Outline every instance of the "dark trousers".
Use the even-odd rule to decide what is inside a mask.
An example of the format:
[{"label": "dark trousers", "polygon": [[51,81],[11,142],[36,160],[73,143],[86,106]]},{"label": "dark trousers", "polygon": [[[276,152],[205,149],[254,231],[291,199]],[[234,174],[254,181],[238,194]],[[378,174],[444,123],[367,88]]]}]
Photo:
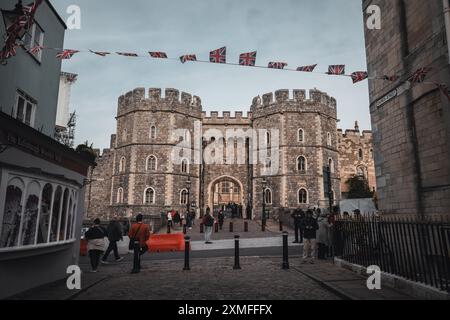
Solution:
[{"label": "dark trousers", "polygon": [[135,242],[134,247],[133,269],[133,271],[131,272],[135,273],[139,272],[141,268],[141,257],[147,250],[147,248],[145,247],[140,247],[140,246],[139,242]]},{"label": "dark trousers", "polygon": [[303,243],[303,229],[299,227],[301,226],[296,224],[294,225],[295,237],[295,242]]},{"label": "dark trousers", "polygon": [[117,261],[120,257],[118,252],[117,241],[110,241],[107,249],[104,255],[103,256],[102,260],[105,261],[108,259],[109,255],[113,250],[115,258]]},{"label": "dark trousers", "polygon": [[321,243],[318,243],[318,259],[326,259],[328,250],[328,248],[325,244]]},{"label": "dark trousers", "polygon": [[100,260],[101,254],[102,256],[103,251],[99,250],[89,250],[89,254],[92,270],[97,270]]}]

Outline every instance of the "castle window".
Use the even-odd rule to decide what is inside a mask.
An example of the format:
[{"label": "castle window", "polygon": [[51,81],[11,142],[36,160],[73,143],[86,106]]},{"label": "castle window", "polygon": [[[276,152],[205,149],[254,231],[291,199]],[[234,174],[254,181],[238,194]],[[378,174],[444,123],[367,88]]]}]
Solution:
[{"label": "castle window", "polygon": [[230,193],[230,183],[228,182],[222,182],[221,187],[221,192],[224,193]]},{"label": "castle window", "polygon": [[152,140],[156,139],[156,126],[151,126],[150,131],[150,139],[152,139]]},{"label": "castle window", "polygon": [[327,136],[327,146],[332,146],[332,137],[330,133],[328,131]]},{"label": "castle window", "polygon": [[267,147],[270,147],[271,145],[271,136],[270,132],[267,131],[266,134],[266,141]]},{"label": "castle window", "polygon": [[146,163],[146,170],[150,172],[153,172],[157,170],[157,158],[153,155],[152,155],[148,157]]},{"label": "castle window", "polygon": [[305,173],[307,170],[307,161],[305,157],[303,156],[299,156],[297,159],[297,170],[302,173]]},{"label": "castle window", "polygon": [[299,129],[298,132],[298,142],[299,142],[303,143],[304,141],[304,131],[303,129]]},{"label": "castle window", "polygon": [[335,168],[333,159],[330,158],[328,162],[328,165],[330,169],[330,173],[334,173],[335,172]]},{"label": "castle window", "polygon": [[307,204],[308,202],[308,193],[306,189],[302,188],[298,191],[298,203],[301,204]]},{"label": "castle window", "polygon": [[359,160],[363,160],[363,150],[360,148],[358,151],[358,156]]},{"label": "castle window", "polygon": [[374,154],[373,149],[370,149],[370,155],[373,160],[374,158]]},{"label": "castle window", "polygon": [[125,172],[126,163],[126,159],[127,158],[123,157],[120,159],[119,166],[119,173],[121,173]]},{"label": "castle window", "polygon": [[264,194],[264,198],[265,204],[272,204],[272,192],[268,187],[266,190],[265,188]]},{"label": "castle window", "polygon": [[124,196],[123,192],[124,194],[123,188],[119,188],[117,192],[116,203],[119,204],[123,203]]},{"label": "castle window", "polygon": [[181,172],[184,173],[188,173],[189,171],[189,164],[187,159],[183,159],[181,165]]},{"label": "castle window", "polygon": [[188,201],[188,193],[187,189],[183,189],[180,193],[180,204],[183,205],[187,205]]},{"label": "castle window", "polygon": [[144,204],[146,205],[150,205],[155,203],[155,191],[154,189],[150,187],[151,188],[147,188],[144,193]]},{"label": "castle window", "polygon": [[272,164],[271,160],[272,159],[268,158],[265,160],[264,167],[264,168],[266,172],[270,172]]}]

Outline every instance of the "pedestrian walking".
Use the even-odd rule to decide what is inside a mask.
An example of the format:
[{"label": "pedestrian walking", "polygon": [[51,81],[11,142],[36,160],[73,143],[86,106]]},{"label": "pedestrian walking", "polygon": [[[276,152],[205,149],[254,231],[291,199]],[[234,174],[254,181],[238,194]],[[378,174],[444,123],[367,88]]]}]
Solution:
[{"label": "pedestrian walking", "polygon": [[147,242],[150,236],[150,231],[148,225],[143,223],[143,217],[141,213],[136,216],[136,222],[132,225],[128,235],[130,239],[130,249],[132,248],[134,252],[133,266],[132,273],[139,273],[141,268],[141,256],[147,252],[148,250]]},{"label": "pedestrian walking", "polygon": [[303,263],[309,262],[313,264],[316,257],[316,233],[318,229],[317,219],[314,219],[312,210],[307,210],[306,215],[302,222],[302,227],[304,231],[304,238],[303,259]]},{"label": "pedestrian walking", "polygon": [[328,253],[328,249],[331,244],[330,241],[330,231],[331,225],[328,220],[328,218],[326,214],[321,214],[317,221],[318,227],[317,237],[318,253],[318,259],[322,260],[326,258]]},{"label": "pedestrian walking", "polygon": [[167,222],[168,226],[170,226],[171,229],[173,226],[173,218],[172,213],[170,210],[167,215]]},{"label": "pedestrian walking", "polygon": [[102,227],[100,225],[101,222],[100,219],[96,218],[93,223],[93,226],[86,231],[85,236],[88,242],[88,249],[90,261],[93,273],[97,272],[98,267],[100,262],[100,257],[104,251],[105,245],[105,238],[107,235],[106,230]]},{"label": "pedestrian walking", "polygon": [[102,258],[101,263],[106,264],[108,263],[107,260],[111,252],[113,251],[117,263],[123,260],[123,257],[120,257],[119,255],[117,243],[119,241],[123,241],[122,227],[118,220],[118,216],[116,215],[115,215],[108,225],[106,231],[109,242],[109,244],[107,249]]},{"label": "pedestrian walking", "polygon": [[219,210],[218,214],[218,218],[220,230],[222,230],[225,217],[224,212],[221,210]]},{"label": "pedestrian walking", "polygon": [[295,239],[293,242],[294,243],[303,243],[303,232],[301,228],[301,222],[305,215],[303,210],[299,208],[295,210],[294,211],[291,216],[292,217],[294,221],[294,225]]},{"label": "pedestrian walking", "polygon": [[215,223],[215,219],[211,216],[210,211],[207,211],[207,212],[203,219],[203,223],[205,227],[205,243],[208,244],[212,244],[211,239],[212,232],[214,223]]}]

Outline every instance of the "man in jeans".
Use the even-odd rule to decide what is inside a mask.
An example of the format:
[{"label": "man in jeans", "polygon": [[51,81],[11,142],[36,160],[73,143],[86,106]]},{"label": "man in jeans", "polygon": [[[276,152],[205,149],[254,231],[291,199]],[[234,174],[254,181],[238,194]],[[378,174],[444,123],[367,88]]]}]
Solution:
[{"label": "man in jeans", "polygon": [[211,216],[210,211],[207,211],[206,214],[203,219],[203,223],[205,227],[205,243],[208,244],[212,244],[212,242],[210,241],[212,233],[213,226],[215,221],[215,219]]},{"label": "man in jeans", "polygon": [[134,253],[133,268],[132,273],[139,273],[141,268],[141,257],[144,253],[148,251],[148,248],[146,243],[150,236],[149,226],[143,223],[143,217],[141,213],[136,216],[136,223],[133,224],[130,230],[128,235],[130,239],[130,241],[134,241],[133,245]]},{"label": "man in jeans", "polygon": [[313,216],[312,210],[307,210],[306,215],[302,222],[301,228],[303,229],[304,233],[304,242],[303,255],[303,259],[302,263],[311,262],[309,263],[313,264],[316,257],[316,233],[319,228],[317,221]]},{"label": "man in jeans", "polygon": [[107,235],[109,242],[108,248],[107,249],[102,258],[101,263],[106,264],[108,263],[107,260],[111,251],[113,251],[117,263],[123,260],[123,257],[120,257],[119,254],[117,244],[118,241],[123,241],[122,228],[118,220],[118,219],[117,215],[115,215],[109,224],[106,231],[107,231]]}]

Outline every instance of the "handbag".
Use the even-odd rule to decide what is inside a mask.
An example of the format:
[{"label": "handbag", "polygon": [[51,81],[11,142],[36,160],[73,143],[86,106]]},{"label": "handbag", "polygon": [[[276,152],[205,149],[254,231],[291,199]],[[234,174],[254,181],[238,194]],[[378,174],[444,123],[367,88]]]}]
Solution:
[{"label": "handbag", "polygon": [[134,244],[136,241],[136,237],[142,225],[143,224],[140,224],[133,237],[131,239],[130,237],[129,247],[129,251],[134,250]]}]

